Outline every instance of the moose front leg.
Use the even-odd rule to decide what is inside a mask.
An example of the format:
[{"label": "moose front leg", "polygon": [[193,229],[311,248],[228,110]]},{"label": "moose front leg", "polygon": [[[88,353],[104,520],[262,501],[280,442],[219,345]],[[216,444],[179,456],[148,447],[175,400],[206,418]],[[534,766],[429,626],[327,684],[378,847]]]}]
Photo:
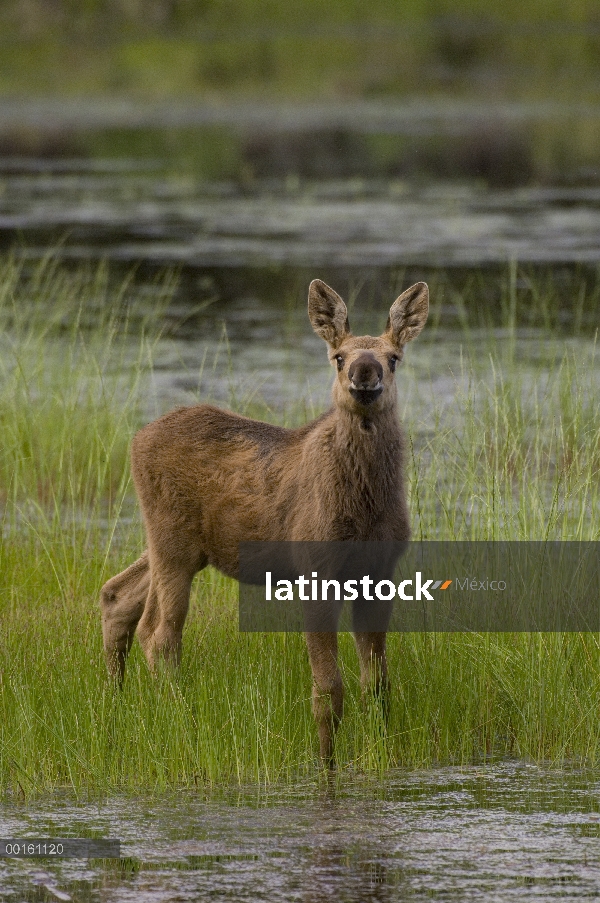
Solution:
[{"label": "moose front leg", "polygon": [[320,753],[324,765],[330,769],[334,767],[334,746],[335,734],[343,713],[343,687],[341,674],[337,662],[337,633],[305,633],[313,679],[312,706],[319,733]]}]

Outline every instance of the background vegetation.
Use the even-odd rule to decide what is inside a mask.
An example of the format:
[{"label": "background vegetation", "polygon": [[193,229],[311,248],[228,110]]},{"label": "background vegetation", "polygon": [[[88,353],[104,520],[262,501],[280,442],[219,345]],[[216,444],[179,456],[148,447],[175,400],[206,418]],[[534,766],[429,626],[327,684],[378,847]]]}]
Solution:
[{"label": "background vegetation", "polygon": [[198,95],[216,100],[223,94],[314,97],[385,96],[392,94],[455,91],[486,96],[586,101],[598,100],[600,56],[600,17],[595,0],[539,0],[525,5],[512,0],[493,7],[481,0],[413,0],[400,4],[391,0],[378,0],[367,4],[353,0],[300,0],[292,5],[265,0],[86,0],[6,0],[0,10],[0,88],[4,93],[131,94],[152,99],[182,95]]}]

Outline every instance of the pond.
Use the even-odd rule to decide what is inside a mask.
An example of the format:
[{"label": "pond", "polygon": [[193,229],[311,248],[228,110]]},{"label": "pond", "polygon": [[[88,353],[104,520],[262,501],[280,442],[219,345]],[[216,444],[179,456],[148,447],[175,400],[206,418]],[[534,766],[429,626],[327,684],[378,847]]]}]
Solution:
[{"label": "pond", "polygon": [[[160,343],[157,372],[159,382],[170,374],[165,404],[211,397],[220,402],[240,398],[240,378],[276,408],[302,398],[313,411],[325,403],[321,376],[310,378],[323,363],[306,322],[305,304],[308,282],[318,276],[333,285],[349,302],[353,331],[380,331],[392,299],[412,281],[429,280],[438,324],[455,327],[483,308],[496,326],[505,326],[511,288],[503,288],[513,267],[514,292],[535,293],[536,273],[544,273],[554,295],[553,325],[595,327],[597,319],[593,295],[600,263],[600,165],[591,136],[600,129],[600,108],[549,103],[497,103],[419,98],[402,101],[335,102],[315,104],[216,103],[154,103],[75,99],[5,100],[0,105],[0,245],[31,262],[48,254],[69,262],[109,260],[117,274],[135,269],[135,281],[151,310],[156,273],[166,267],[179,272],[179,287],[165,316],[171,340]],[[547,310],[534,322],[516,320],[519,326],[548,326]],[[583,283],[589,291],[577,310]]]},{"label": "pond", "polygon": [[[135,270],[135,283],[151,311],[157,271],[175,267],[180,283],[165,316],[167,338],[158,348],[156,385],[166,382],[159,409],[199,398],[239,402],[243,383],[275,408],[300,399],[310,414],[326,402],[325,358],[309,331],[305,309],[308,282],[318,276],[333,285],[349,303],[354,333],[381,331],[390,302],[412,281],[429,280],[436,324],[453,328],[483,311],[495,326],[506,326],[512,293],[535,295],[540,272],[553,296],[553,313],[539,307],[536,321],[518,319],[509,325],[534,326],[585,327],[592,336],[597,322],[595,290],[600,262],[600,164],[586,135],[600,129],[600,109],[548,103],[528,104],[430,100],[304,104],[146,104],[119,100],[4,101],[0,106],[0,245],[31,262],[50,253],[70,263],[109,260],[116,274]],[[452,334],[441,337],[444,347],[453,346]]]}]

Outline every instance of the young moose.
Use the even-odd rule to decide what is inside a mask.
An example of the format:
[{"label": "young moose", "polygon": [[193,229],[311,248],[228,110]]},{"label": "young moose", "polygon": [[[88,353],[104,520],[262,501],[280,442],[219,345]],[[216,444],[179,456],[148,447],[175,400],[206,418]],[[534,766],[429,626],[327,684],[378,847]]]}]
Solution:
[{"label": "young moose", "polygon": [[[385,332],[379,337],[351,335],[345,302],[324,282],[314,279],[309,288],[308,311],[313,330],[327,343],[330,361],[336,370],[332,408],[318,419],[298,429],[284,429],[205,405],[174,410],[145,427],[133,438],[132,471],[143,514],[148,548],[134,564],[104,584],[101,595],[104,647],[110,672],[121,682],[135,629],[151,668],[159,657],[178,663],[193,576],[209,563],[231,577],[238,576],[238,543],[256,541],[407,541],[410,534],[403,473],[403,449],[394,372],[406,344],[420,334],[428,316],[428,288],[424,282],[412,286],[392,304]],[[321,757],[331,763],[335,731],[342,715],[343,687],[337,661],[337,634],[306,633],[313,683],[313,712],[318,726]],[[355,633],[363,688],[385,691],[388,683],[385,650],[386,632]]]}]

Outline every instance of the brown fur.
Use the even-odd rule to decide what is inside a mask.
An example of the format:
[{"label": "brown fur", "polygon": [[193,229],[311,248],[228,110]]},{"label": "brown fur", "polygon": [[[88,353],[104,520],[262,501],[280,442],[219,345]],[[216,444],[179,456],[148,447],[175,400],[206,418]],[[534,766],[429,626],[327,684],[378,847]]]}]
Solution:
[{"label": "brown fur", "polygon": [[[385,332],[379,337],[354,337],[350,332],[346,308],[340,296],[318,279],[309,288],[309,317],[314,330],[328,343],[331,363],[337,369],[331,410],[300,429],[286,429],[249,419],[206,404],[170,412],[137,432],[132,445],[132,470],[146,529],[148,549],[132,566],[106,583],[101,593],[104,645],[110,672],[121,681],[135,628],[151,668],[159,656],[177,664],[180,657],[182,631],[188,608],[191,584],[195,573],[209,564],[235,578],[238,572],[238,544],[249,541],[408,540],[410,533],[403,475],[403,440],[399,421],[394,369],[406,343],[418,335],[428,316],[428,291],[425,283],[416,283],[393,303]],[[343,687],[337,661],[336,633],[307,633],[306,637],[313,676],[313,709],[319,731],[321,756],[331,762],[335,729],[342,715]],[[384,690],[387,685],[385,633],[355,634],[360,660],[362,685]]]}]

